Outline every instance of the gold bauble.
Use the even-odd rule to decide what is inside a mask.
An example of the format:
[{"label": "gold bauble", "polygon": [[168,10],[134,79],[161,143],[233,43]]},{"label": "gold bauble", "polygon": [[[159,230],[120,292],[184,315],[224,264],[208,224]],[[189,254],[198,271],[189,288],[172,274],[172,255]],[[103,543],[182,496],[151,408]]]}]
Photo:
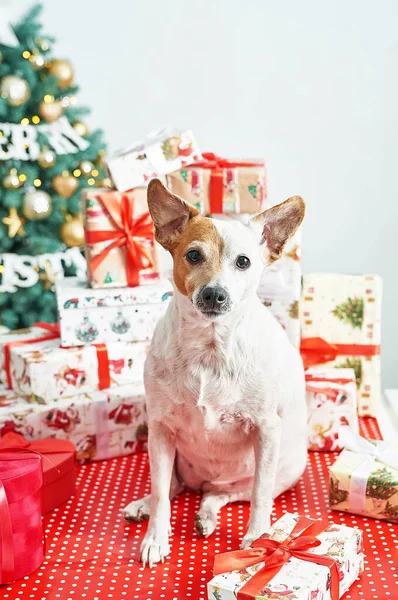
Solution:
[{"label": "gold bauble", "polygon": [[78,187],[78,181],[73,175],[69,174],[61,174],[63,175],[58,175],[53,178],[52,183],[54,191],[61,196],[66,199],[70,198],[77,189]]},{"label": "gold bauble", "polygon": [[56,77],[58,81],[59,88],[64,89],[70,87],[73,81],[74,75],[74,71],[72,65],[68,61],[59,59],[54,59],[51,63],[49,70],[49,74]]},{"label": "gold bauble", "polygon": [[67,246],[72,247],[79,247],[84,245],[84,233],[83,220],[81,215],[67,215],[65,222],[61,227],[60,232],[60,236],[63,241]]},{"label": "gold bauble", "polygon": [[22,187],[23,183],[19,178],[17,174],[13,172],[9,172],[5,177],[3,180],[3,184],[6,189],[18,189],[21,185]]},{"label": "gold bauble", "polygon": [[50,195],[46,191],[31,189],[24,195],[22,211],[26,218],[32,220],[40,220],[49,216],[52,211],[52,200]]},{"label": "gold bauble", "polygon": [[42,69],[45,65],[45,60],[43,56],[39,53],[35,52],[29,57],[29,61],[34,69],[38,70]]},{"label": "gold bauble", "polygon": [[54,152],[49,149],[50,148],[45,147],[41,151],[38,157],[38,162],[40,166],[44,169],[54,166],[54,165],[56,161],[56,156]]},{"label": "gold bauble", "polygon": [[10,106],[20,106],[26,102],[30,97],[30,89],[28,83],[21,77],[13,75],[6,75],[0,81],[0,96],[5,99]]},{"label": "gold bauble", "polygon": [[39,105],[39,113],[42,118],[51,123],[57,120],[61,116],[63,112],[63,108],[60,102],[55,100],[51,102],[41,102]]},{"label": "gold bauble", "polygon": [[89,131],[87,124],[81,121],[75,121],[72,126],[74,130],[75,130],[77,134],[83,137],[88,135]]},{"label": "gold bauble", "polygon": [[81,161],[79,164],[79,168],[83,174],[87,175],[90,174],[94,167],[93,163],[89,161]]}]

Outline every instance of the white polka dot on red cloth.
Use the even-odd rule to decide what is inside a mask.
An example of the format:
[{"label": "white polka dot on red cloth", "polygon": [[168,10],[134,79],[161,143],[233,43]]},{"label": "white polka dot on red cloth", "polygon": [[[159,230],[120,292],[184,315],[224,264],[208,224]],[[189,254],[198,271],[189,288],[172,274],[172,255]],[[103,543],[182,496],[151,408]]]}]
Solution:
[{"label": "white polka dot on red cloth", "polygon": [[[200,496],[189,492],[181,494],[172,504],[172,521],[171,556],[153,569],[143,569],[138,560],[139,546],[147,527],[147,523],[127,524],[121,516],[121,509],[132,500],[149,493],[148,457],[144,454],[80,466],[77,472],[77,495],[67,503],[46,516],[47,548],[46,560],[36,573],[2,589],[4,600],[28,599],[43,600],[53,597],[62,600],[72,600],[79,597],[96,600],[131,598],[139,600],[182,600],[182,590],[187,600],[207,600],[206,584],[211,578],[214,553],[238,548],[244,533],[249,514],[249,504],[234,504],[222,509],[219,524],[215,533],[207,541],[199,538],[194,529],[194,516],[200,504]],[[398,526],[390,523],[328,510],[328,468],[336,458],[335,453],[311,453],[305,475],[295,488],[276,500],[272,519],[279,518],[285,511],[300,512],[362,529],[365,534],[365,572],[344,597],[348,600],[384,600],[398,596],[398,579],[395,567],[398,563],[398,553],[396,537]],[[378,428],[373,419],[362,420],[363,435],[378,437]]]}]

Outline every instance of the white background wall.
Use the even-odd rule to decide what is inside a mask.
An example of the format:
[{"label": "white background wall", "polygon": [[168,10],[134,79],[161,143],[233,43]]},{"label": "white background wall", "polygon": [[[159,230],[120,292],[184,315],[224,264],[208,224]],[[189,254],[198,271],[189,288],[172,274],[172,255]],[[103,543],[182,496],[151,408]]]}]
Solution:
[{"label": "white background wall", "polygon": [[[383,385],[398,387],[398,166],[398,2],[394,0],[323,0],[112,0],[46,0],[43,22],[48,33],[57,37],[56,54],[72,60],[81,89],[80,99],[93,107],[89,125],[103,127],[111,150],[141,138],[146,132],[168,123],[193,128],[202,149],[230,156],[265,156],[268,162],[270,198],[274,202],[300,193],[308,203],[302,260],[306,271],[338,271],[346,273],[380,273],[386,286],[383,305]],[[20,12],[32,3],[24,0],[12,0],[13,11]]]}]

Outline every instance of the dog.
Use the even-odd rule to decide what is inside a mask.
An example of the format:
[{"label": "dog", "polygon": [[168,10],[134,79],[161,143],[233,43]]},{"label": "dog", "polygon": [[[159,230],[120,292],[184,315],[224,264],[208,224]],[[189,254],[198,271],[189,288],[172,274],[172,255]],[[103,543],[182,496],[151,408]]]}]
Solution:
[{"label": "dog", "polygon": [[251,501],[251,512],[246,534],[240,547],[245,548],[268,529],[274,498],[294,485],[300,478],[305,468],[307,456],[307,433],[304,371],[299,353],[290,343],[283,329],[257,297],[256,292],[263,268],[280,257],[285,244],[302,222],[305,211],[304,200],[296,196],[254,217],[247,226],[235,221],[223,221],[202,217],[196,208],[170,192],[157,178],[148,185],[148,207],[155,226],[155,239],[172,254],[175,292],[165,315],[157,325],[144,371],[148,415],[151,494],[128,505],[124,510],[125,519],[135,522],[149,518],[149,525],[141,546],[141,561],[151,566],[163,560],[169,554],[170,501],[185,487],[204,492],[202,501],[195,519],[196,529],[201,536],[207,537],[215,530],[219,510],[229,502]]}]

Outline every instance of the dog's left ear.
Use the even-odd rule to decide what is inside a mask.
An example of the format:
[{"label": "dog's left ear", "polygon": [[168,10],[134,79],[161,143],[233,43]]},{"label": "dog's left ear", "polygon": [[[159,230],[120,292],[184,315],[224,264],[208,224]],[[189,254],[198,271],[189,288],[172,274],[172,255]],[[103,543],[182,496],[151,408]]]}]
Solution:
[{"label": "dog's left ear", "polygon": [[289,238],[292,237],[300,225],[305,215],[305,203],[300,196],[293,196],[284,202],[269,209],[251,219],[250,224],[254,230],[259,232],[261,237],[261,244],[265,243],[269,254],[269,261],[272,262],[280,258],[284,247]]},{"label": "dog's left ear", "polygon": [[147,196],[149,211],[154,222],[155,226],[155,234],[156,240],[168,250],[172,249],[175,242],[184,229],[189,220],[199,215],[199,211],[193,206],[184,201],[182,198],[173,194],[163,185],[159,179],[152,179],[148,185]]}]

